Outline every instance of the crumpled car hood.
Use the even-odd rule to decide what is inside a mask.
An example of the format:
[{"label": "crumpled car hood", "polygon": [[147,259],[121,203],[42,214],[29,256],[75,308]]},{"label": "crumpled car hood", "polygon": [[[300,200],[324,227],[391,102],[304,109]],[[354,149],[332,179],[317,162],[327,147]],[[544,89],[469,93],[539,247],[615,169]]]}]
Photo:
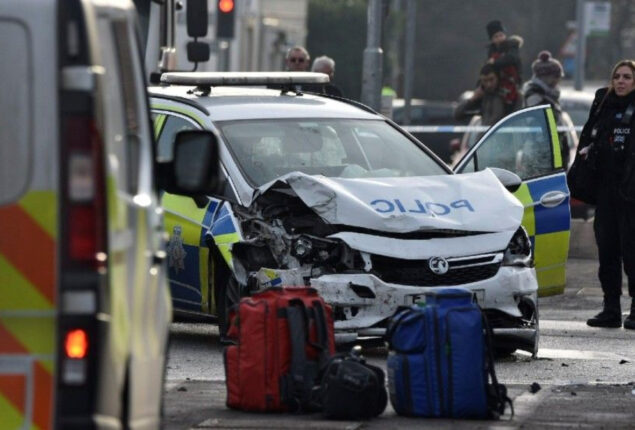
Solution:
[{"label": "crumpled car hood", "polygon": [[462,231],[487,232],[515,231],[522,221],[523,206],[500,182],[492,171],[487,169],[479,172],[456,175],[446,175],[419,177],[373,178],[329,178],[319,175],[310,176],[300,172],[292,172],[262,186],[255,191],[254,200],[280,183],[287,184],[304,203],[327,222],[393,233],[405,233],[419,231],[446,229]]}]

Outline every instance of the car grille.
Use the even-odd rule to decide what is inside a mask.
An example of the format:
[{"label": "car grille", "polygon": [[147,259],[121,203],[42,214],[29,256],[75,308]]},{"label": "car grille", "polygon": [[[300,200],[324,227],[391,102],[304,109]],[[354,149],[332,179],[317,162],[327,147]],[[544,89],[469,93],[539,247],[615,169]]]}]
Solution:
[{"label": "car grille", "polygon": [[374,274],[386,282],[415,286],[447,286],[458,285],[480,281],[495,276],[501,266],[502,254],[487,254],[463,258],[447,259],[450,268],[447,273],[440,275],[432,272],[429,267],[428,260],[406,260],[376,255],[371,256],[371,260]]}]

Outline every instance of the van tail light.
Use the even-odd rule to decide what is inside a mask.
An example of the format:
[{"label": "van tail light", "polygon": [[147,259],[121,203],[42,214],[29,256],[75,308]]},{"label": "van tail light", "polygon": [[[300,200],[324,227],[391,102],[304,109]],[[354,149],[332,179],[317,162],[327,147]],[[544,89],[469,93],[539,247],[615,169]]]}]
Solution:
[{"label": "van tail light", "polygon": [[65,143],[66,176],[65,191],[65,218],[67,237],[67,253],[68,263],[74,267],[81,266],[87,268],[98,269],[104,265],[106,252],[106,231],[105,218],[106,204],[105,199],[104,160],[102,142],[93,119],[91,115],[67,115],[63,121],[63,139]]},{"label": "van tail light", "polygon": [[64,350],[67,357],[73,359],[81,359],[85,358],[87,353],[88,347],[88,337],[86,331],[82,329],[74,329],[67,332],[64,342]]},{"label": "van tail light", "polygon": [[81,385],[85,383],[87,379],[87,360],[89,345],[88,333],[83,329],[74,328],[67,331],[64,337],[63,353],[61,366],[62,372],[62,380],[65,384],[72,385]]}]

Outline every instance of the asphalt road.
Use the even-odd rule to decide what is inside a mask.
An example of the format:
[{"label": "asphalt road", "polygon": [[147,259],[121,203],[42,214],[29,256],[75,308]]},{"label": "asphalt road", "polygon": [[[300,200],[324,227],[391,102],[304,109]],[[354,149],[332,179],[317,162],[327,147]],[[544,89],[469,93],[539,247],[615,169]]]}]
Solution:
[{"label": "asphalt road", "polygon": [[[318,416],[301,416],[253,414],[227,410],[224,406],[225,397],[222,347],[219,343],[217,329],[214,325],[175,323],[172,327],[166,387],[164,425],[166,429],[210,428],[415,428],[423,424],[438,428],[476,427],[535,428],[598,428],[635,428],[635,331],[620,329],[599,329],[587,327],[584,321],[600,309],[602,299],[595,275],[598,266],[595,260],[571,259],[568,264],[567,287],[564,295],[542,298],[539,303],[541,315],[541,333],[538,357],[533,359],[527,354],[519,352],[496,362],[496,370],[500,381],[508,386],[515,403],[516,415],[511,421],[485,422],[441,420],[420,420],[398,417],[390,407],[380,418],[366,423],[324,421]],[[386,350],[379,347],[367,347],[364,353],[370,361],[385,368]],[[529,392],[529,385],[536,382],[543,388],[535,394]],[[625,314],[631,304],[625,296],[622,303]]]}]

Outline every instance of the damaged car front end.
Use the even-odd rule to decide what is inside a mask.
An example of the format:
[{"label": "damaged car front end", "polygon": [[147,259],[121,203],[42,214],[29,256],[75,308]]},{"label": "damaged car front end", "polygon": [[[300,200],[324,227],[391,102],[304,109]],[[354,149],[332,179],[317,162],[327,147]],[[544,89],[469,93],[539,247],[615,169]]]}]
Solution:
[{"label": "damaged car front end", "polygon": [[445,286],[463,286],[473,291],[476,299],[492,322],[497,344],[501,350],[523,349],[535,354],[537,347],[538,326],[537,311],[537,287],[529,238],[520,223],[523,208],[503,187],[491,170],[472,174],[398,178],[330,178],[293,172],[276,179],[258,188],[252,203],[248,207],[234,206],[234,212],[243,239],[232,246],[233,274],[244,295],[275,285],[312,285],[333,306],[337,341],[351,342],[359,337],[383,335],[388,319],[399,307],[421,302],[426,291]]}]

